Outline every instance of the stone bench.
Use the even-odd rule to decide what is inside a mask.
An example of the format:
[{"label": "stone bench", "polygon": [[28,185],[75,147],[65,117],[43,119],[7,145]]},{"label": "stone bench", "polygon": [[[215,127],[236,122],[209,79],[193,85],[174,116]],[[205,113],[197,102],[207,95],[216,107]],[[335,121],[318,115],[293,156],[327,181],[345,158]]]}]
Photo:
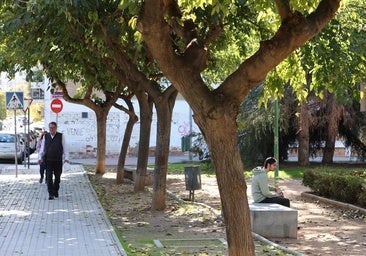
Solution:
[{"label": "stone bench", "polygon": [[297,238],[297,234],[298,214],[297,210],[283,206],[278,204],[260,203],[249,203],[251,222],[252,231],[266,238],[270,237],[275,238]]},{"label": "stone bench", "polygon": [[[124,178],[131,179],[129,180],[135,181],[136,179],[136,167],[134,168],[125,167],[124,170]],[[147,172],[145,178],[145,185],[148,186],[152,185],[153,183],[153,175],[154,169],[152,168],[147,168]]]}]

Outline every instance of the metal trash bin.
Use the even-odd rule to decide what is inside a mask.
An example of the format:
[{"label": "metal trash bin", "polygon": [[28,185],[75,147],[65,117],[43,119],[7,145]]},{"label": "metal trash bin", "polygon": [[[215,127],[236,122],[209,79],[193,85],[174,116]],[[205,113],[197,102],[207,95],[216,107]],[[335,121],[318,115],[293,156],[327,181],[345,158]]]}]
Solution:
[{"label": "metal trash bin", "polygon": [[185,180],[186,190],[189,190],[189,200],[194,201],[194,191],[200,189],[201,189],[201,178],[200,167],[198,166],[189,166],[191,167],[186,167],[184,168],[185,176]]}]

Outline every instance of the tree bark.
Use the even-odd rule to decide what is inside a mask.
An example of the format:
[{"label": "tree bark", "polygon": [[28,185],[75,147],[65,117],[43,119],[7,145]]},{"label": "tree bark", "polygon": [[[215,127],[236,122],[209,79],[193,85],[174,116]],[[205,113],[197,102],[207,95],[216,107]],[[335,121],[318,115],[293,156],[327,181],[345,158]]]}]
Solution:
[{"label": "tree bark", "polygon": [[152,210],[164,210],[166,207],[166,183],[168,164],[169,150],[170,142],[171,126],[172,114],[177,94],[176,88],[170,87],[164,94],[156,104],[157,118],[157,132],[155,157],[154,178],[153,188],[152,205]]},{"label": "tree bark", "polygon": [[300,166],[309,166],[310,162],[309,161],[309,152],[310,154],[309,145],[309,124],[311,116],[310,117],[308,106],[306,102],[302,102],[300,108],[299,127],[298,134],[297,136],[299,145],[298,146],[298,162]]},{"label": "tree bark", "polygon": [[97,152],[96,171],[95,169],[96,174],[105,174],[106,172],[105,160],[106,150],[106,127],[108,111],[107,112],[103,111],[95,111],[97,122]]},{"label": "tree bark", "polygon": [[337,105],[336,103],[335,96],[327,91],[325,98],[327,100],[326,109],[327,113],[326,117],[328,118],[327,126],[327,130],[324,151],[323,149],[323,154],[322,163],[325,164],[329,164],[333,163],[333,159],[335,150],[335,144],[338,133],[338,126],[342,111],[342,107]]},{"label": "tree bark", "polygon": [[129,119],[126,125],[123,140],[121,147],[121,149],[118,160],[116,180],[117,184],[122,184],[124,180],[124,168],[128,150],[129,145],[134,125],[138,121],[138,117],[135,114],[133,105],[131,101],[131,97],[124,99],[128,107],[128,111],[124,111],[129,115]]},{"label": "tree bark", "polygon": [[195,114],[195,121],[204,131],[206,141],[210,149],[211,156],[215,169],[216,176],[219,189],[222,207],[222,212],[225,220],[228,245],[229,255],[254,255],[254,244],[252,238],[250,219],[250,212],[248,204],[247,192],[247,188],[243,172],[244,169],[237,146],[238,141],[237,130],[237,125],[235,119],[235,115],[229,113],[223,108],[220,112],[218,119],[207,119],[204,113]]},{"label": "tree bark", "polygon": [[138,90],[140,91],[136,91],[136,96],[138,99],[140,110],[140,132],[139,139],[140,137],[138,148],[138,158],[137,163],[136,174],[134,182],[134,191],[137,192],[144,191],[145,187],[145,179],[147,171],[147,167],[149,154],[150,142],[151,125],[152,119],[152,109],[153,105],[152,100],[144,91]]}]

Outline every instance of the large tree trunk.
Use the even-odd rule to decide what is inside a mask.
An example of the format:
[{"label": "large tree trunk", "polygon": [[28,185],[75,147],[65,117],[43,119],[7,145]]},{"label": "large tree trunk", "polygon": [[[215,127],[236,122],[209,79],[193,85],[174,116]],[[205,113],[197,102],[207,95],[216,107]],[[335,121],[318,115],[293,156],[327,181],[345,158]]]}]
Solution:
[{"label": "large tree trunk", "polygon": [[105,162],[106,148],[106,128],[107,116],[108,114],[109,108],[108,111],[95,111],[96,116],[97,120],[97,152],[96,171],[95,169],[96,174],[105,174],[106,172]]},{"label": "large tree trunk", "polygon": [[152,202],[152,210],[164,210],[166,207],[166,183],[168,163],[170,140],[171,128],[171,124],[172,114],[177,94],[177,92],[174,87],[170,87],[160,99],[156,104],[157,116],[157,134],[156,143],[154,175],[153,191]]},{"label": "large tree trunk", "polygon": [[341,117],[342,107],[337,105],[336,102],[335,98],[333,94],[327,93],[325,97],[327,100],[326,109],[328,113],[326,115],[328,119],[327,126],[327,131],[325,145],[323,153],[322,163],[325,164],[329,164],[333,163],[333,160],[335,148],[335,144],[338,133],[338,124]]},{"label": "large tree trunk", "polygon": [[119,156],[117,167],[117,173],[116,180],[117,184],[122,184],[124,180],[124,168],[128,150],[129,145],[134,125],[138,121],[138,117],[135,114],[133,105],[130,98],[129,99],[125,99],[125,101],[128,107],[128,111],[125,112],[129,115],[129,119],[126,126]]},{"label": "large tree trunk", "polygon": [[222,210],[226,224],[226,231],[228,243],[229,255],[233,256],[238,255],[254,255],[254,244],[252,238],[250,219],[250,214],[247,195],[247,188],[243,172],[243,166],[237,145],[238,141],[237,131],[237,127],[234,116],[223,115],[217,119],[205,120],[205,113],[198,113],[202,117],[198,119],[197,114],[195,120],[200,126],[210,150],[212,160],[215,167],[217,181],[221,198]]},{"label": "large tree trunk", "polygon": [[299,145],[298,146],[298,162],[300,166],[307,166],[310,164],[309,159],[309,128],[310,116],[308,106],[306,102],[302,102],[300,107],[299,128],[297,137]]},{"label": "large tree trunk", "polygon": [[138,99],[140,111],[140,132],[139,139],[140,137],[138,148],[138,156],[136,174],[134,182],[134,192],[144,191],[145,187],[145,179],[147,171],[147,167],[149,154],[151,126],[152,118],[152,110],[153,104],[151,98],[143,91],[137,91],[136,95]]},{"label": "large tree trunk", "polygon": [[330,134],[328,133],[326,137],[325,146],[323,152],[322,164],[331,164],[333,163],[333,159],[335,148],[336,134]]}]

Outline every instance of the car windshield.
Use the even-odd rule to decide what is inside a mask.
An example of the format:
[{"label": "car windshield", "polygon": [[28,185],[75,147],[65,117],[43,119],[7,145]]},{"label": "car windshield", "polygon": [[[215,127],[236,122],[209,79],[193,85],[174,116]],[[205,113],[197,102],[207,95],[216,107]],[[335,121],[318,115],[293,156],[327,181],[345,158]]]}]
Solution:
[{"label": "car windshield", "polygon": [[0,134],[0,142],[5,143],[14,143],[15,141],[15,136],[11,134]]}]

